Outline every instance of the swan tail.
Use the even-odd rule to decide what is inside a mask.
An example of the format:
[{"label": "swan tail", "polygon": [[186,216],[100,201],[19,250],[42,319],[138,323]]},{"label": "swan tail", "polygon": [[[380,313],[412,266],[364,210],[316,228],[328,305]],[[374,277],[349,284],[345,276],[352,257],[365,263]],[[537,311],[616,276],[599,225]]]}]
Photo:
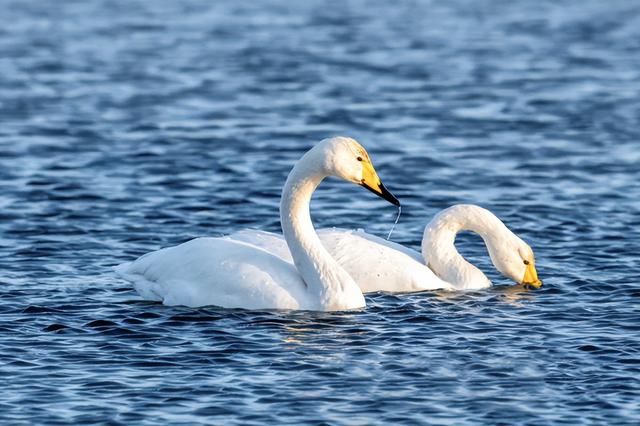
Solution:
[{"label": "swan tail", "polygon": [[159,284],[146,278],[142,275],[134,272],[132,267],[134,262],[127,262],[114,267],[114,270],[119,277],[131,283],[136,291],[143,299],[153,301],[163,302],[164,298],[161,294]]}]

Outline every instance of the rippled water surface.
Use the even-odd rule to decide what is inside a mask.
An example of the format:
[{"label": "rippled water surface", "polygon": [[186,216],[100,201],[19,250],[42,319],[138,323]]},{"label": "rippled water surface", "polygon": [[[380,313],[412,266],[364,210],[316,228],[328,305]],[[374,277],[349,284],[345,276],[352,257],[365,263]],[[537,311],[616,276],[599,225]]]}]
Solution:
[{"label": "rippled water surface", "polygon": [[[489,424],[635,424],[640,416],[640,43],[640,3],[636,1],[364,2],[106,1],[19,1],[0,1],[0,413],[1,423],[222,424],[372,423]],[[441,208],[466,201],[488,207],[534,247],[544,287],[537,292],[515,287],[493,271],[480,237],[464,234],[458,240],[458,248],[490,275],[496,287],[472,294],[367,295],[367,309],[346,313],[270,312],[172,307],[144,301],[110,269],[143,253],[205,235],[215,236],[250,227],[279,232],[278,207],[280,189],[294,161],[316,141],[338,133],[356,137],[368,148],[380,175],[406,208],[392,239],[418,249],[424,223]],[[396,209],[358,187],[330,179],[321,186],[312,204],[316,226],[359,227],[384,237],[392,224]]]}]

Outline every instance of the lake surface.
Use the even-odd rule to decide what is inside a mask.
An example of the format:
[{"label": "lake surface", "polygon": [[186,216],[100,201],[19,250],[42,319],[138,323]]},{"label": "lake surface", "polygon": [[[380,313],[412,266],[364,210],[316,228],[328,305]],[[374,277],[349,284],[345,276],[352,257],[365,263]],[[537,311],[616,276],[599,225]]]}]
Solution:
[{"label": "lake surface", "polygon": [[[0,1],[0,419],[3,424],[437,424],[638,424],[640,409],[640,2],[623,1],[368,2],[271,1],[241,5],[234,1],[50,1]],[[281,187],[295,160],[320,139],[337,134],[355,137],[368,149],[383,181],[403,202],[403,215],[391,239],[419,250],[423,227],[436,211],[456,203],[475,203],[490,209],[534,248],[544,288],[528,292],[495,273],[479,236],[461,234],[456,246],[495,281],[493,289],[474,293],[372,294],[363,311],[335,313],[273,312],[173,307],[143,301],[111,268],[153,250],[201,236],[219,236],[247,227],[279,232],[278,206]],[[397,210],[357,186],[330,179],[321,185],[311,207],[316,227],[360,228],[386,237]]]}]

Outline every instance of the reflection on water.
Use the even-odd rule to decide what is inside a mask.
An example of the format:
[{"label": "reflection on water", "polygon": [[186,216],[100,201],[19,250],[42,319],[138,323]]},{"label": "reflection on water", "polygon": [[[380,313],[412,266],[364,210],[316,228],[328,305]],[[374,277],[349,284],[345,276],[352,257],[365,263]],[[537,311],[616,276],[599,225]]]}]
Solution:
[{"label": "reflection on water", "polygon": [[500,287],[496,287],[495,290],[500,296],[500,300],[509,304],[515,307],[519,307],[520,308],[526,306],[521,302],[533,302],[535,295],[529,293],[537,290],[521,285],[514,285],[507,287],[502,286]]}]

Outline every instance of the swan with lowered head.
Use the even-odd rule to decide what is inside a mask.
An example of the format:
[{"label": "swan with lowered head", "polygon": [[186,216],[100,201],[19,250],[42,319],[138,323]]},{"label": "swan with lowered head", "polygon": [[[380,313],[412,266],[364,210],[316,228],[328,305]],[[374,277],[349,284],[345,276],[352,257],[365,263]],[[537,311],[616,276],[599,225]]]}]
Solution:
[{"label": "swan with lowered head", "polygon": [[537,275],[534,255],[531,247],[511,231],[504,223],[488,210],[474,205],[462,204],[450,207],[437,214],[425,228],[421,249],[424,262],[442,279],[453,284],[458,289],[479,289],[491,286],[491,281],[476,267],[465,260],[457,251],[454,244],[457,233],[461,231],[471,231],[480,235],[486,245],[492,262],[498,271],[515,282],[534,288],[543,286]]},{"label": "swan with lowered head", "polygon": [[[478,233],[483,239],[495,267],[504,275],[516,282],[538,289],[543,284],[538,278],[532,249],[509,229],[490,211],[475,205],[456,205],[439,212],[425,227],[422,244],[422,254],[401,245],[361,231],[351,231],[336,229],[321,229],[318,233],[322,242],[332,256],[354,279],[364,293],[379,291],[394,292],[410,292],[441,289],[450,290],[475,290],[491,287],[491,281],[476,267],[465,260],[457,251],[454,244],[457,233],[466,230]],[[284,259],[289,259],[290,255],[281,236],[259,231],[247,230],[229,236],[240,241],[249,241]]]},{"label": "swan with lowered head", "polygon": [[264,309],[291,309],[333,311],[365,307],[363,294],[353,279],[330,255],[320,241],[311,221],[309,206],[312,193],[326,176],[335,176],[363,186],[393,204],[399,205],[399,201],[382,185],[365,149],[352,138],[337,137],[321,141],[301,158],[290,173],[283,188],[280,209],[280,214],[283,233],[291,260],[285,260],[253,244],[228,238],[198,238],[179,245],[149,253],[132,262],[118,266],[116,270],[122,277],[130,281],[143,298],[162,302],[168,305],[184,305],[192,307],[214,305],[229,308]]}]

